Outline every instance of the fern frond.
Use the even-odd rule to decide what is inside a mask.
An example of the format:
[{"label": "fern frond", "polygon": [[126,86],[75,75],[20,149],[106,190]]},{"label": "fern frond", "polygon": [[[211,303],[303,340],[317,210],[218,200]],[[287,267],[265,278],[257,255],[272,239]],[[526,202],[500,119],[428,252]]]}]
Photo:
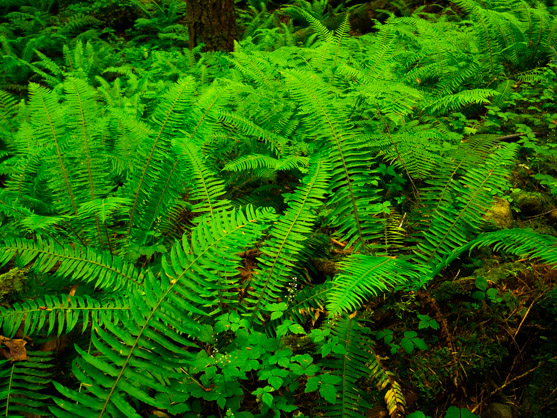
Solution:
[{"label": "fern frond", "polygon": [[461,180],[452,182],[450,193],[446,194],[445,201],[441,202],[436,210],[425,214],[432,220],[429,228],[423,232],[422,241],[418,244],[416,255],[424,263],[433,267],[437,264],[443,264],[443,260],[451,255],[454,250],[468,242],[472,238],[472,234],[477,233],[483,222],[483,216],[492,203],[492,195],[489,190],[501,191],[506,184],[508,173],[507,167],[513,159],[516,148],[515,144],[508,144],[503,148],[494,152],[485,161],[483,166],[470,168]]},{"label": "fern frond", "polygon": [[335,208],[330,217],[331,224],[338,228],[337,234],[341,240],[347,241],[347,246],[352,247],[356,250],[366,245],[367,241],[376,238],[381,230],[381,220],[375,216],[379,213],[373,205],[377,200],[377,179],[370,174],[370,167],[374,162],[367,146],[358,136],[358,131],[345,120],[349,118],[344,112],[334,106],[333,97],[326,84],[313,73],[291,71],[285,74],[295,100],[300,104],[301,111],[312,130],[311,134],[317,138],[318,146],[324,147],[327,151],[332,170],[331,190],[336,190],[329,203]]},{"label": "fern frond", "polygon": [[202,220],[193,231],[190,239],[185,234],[182,240],[173,247],[169,255],[162,260],[161,276],[147,275],[144,289],[138,289],[130,294],[130,307],[132,315],[118,326],[108,322],[102,327],[95,327],[92,336],[93,350],[89,353],[77,348],[79,357],[73,369],[75,375],[83,383],[86,390],[77,392],[56,384],[57,389],[68,399],[55,399],[59,408],[52,408],[54,414],[61,417],[114,416],[140,417],[133,404],[137,401],[162,409],[169,409],[168,401],[162,396],[152,397],[157,393],[169,396],[175,399],[174,403],[182,403],[185,399],[180,383],[188,378],[178,369],[186,366],[193,359],[187,348],[194,345],[193,340],[201,335],[203,325],[195,319],[217,313],[226,305],[234,300],[229,293],[237,284],[235,279],[241,258],[237,254],[258,240],[267,226],[265,222],[274,218],[270,213],[248,209],[247,212],[221,212],[209,222]]},{"label": "fern frond", "polygon": [[508,79],[499,83],[495,89],[498,93],[492,101],[490,105],[496,106],[502,109],[505,107],[506,103],[512,92],[515,81]]},{"label": "fern frond", "polygon": [[35,73],[43,78],[45,83],[51,88],[53,89],[59,85],[63,81],[64,73],[62,68],[50,58],[37,49],[33,49],[33,51],[41,60],[32,63],[22,58],[18,59],[19,63],[29,68]]},{"label": "fern frond", "polygon": [[8,142],[7,138],[11,131],[14,127],[14,118],[18,112],[17,105],[17,101],[15,97],[4,91],[0,89],[0,138],[4,143]]},{"label": "fern frond", "polygon": [[39,152],[16,153],[14,157],[8,159],[0,164],[2,173],[9,176],[5,184],[5,188],[14,194],[22,201],[31,203],[32,201],[36,202],[38,200],[36,183],[41,178],[40,171],[42,163],[40,149]]},{"label": "fern frond", "polygon": [[287,299],[288,307],[285,313],[285,316],[291,318],[297,323],[306,323],[310,319],[313,325],[318,321],[320,317],[324,315],[326,310],[326,298],[330,291],[332,284],[329,279],[325,283],[314,286],[306,286],[299,290],[296,290],[293,295],[289,296]]},{"label": "fern frond", "polygon": [[384,399],[390,416],[403,416],[406,408],[406,399],[400,385],[394,378],[393,373],[383,367],[381,360],[377,354],[372,353],[370,361],[368,365],[371,373],[371,379],[374,380],[379,391],[383,391],[387,389],[384,395]]},{"label": "fern frond", "polygon": [[219,121],[227,126],[233,127],[241,131],[248,136],[252,136],[264,142],[274,154],[278,156],[282,155],[284,149],[287,142],[287,139],[282,136],[261,127],[247,118],[237,114],[222,111],[219,116]]},{"label": "fern frond", "polygon": [[269,168],[274,169],[277,163],[277,159],[266,155],[256,154],[251,154],[247,155],[243,155],[228,163],[223,167],[223,171],[242,171],[251,170],[259,168]]},{"label": "fern frond", "polygon": [[29,84],[31,119],[36,145],[51,150],[52,156],[47,159],[49,172],[51,176],[49,185],[52,189],[57,201],[56,206],[59,214],[76,214],[79,202],[76,192],[71,180],[73,167],[66,154],[67,144],[65,140],[66,129],[64,125],[63,115],[58,96],[53,92],[34,83]]},{"label": "fern frond", "polygon": [[322,365],[329,369],[331,374],[340,378],[335,385],[337,389],[336,400],[334,404],[325,406],[326,416],[330,417],[355,418],[365,417],[366,410],[371,406],[367,400],[368,396],[359,389],[358,380],[364,378],[369,378],[371,374],[367,364],[373,359],[373,355],[369,353],[369,338],[367,330],[360,325],[357,319],[349,317],[345,315],[326,326],[331,330],[330,340],[337,342],[340,348],[337,349],[322,361]]},{"label": "fern frond", "polygon": [[417,125],[417,123],[410,122],[406,124],[398,130],[389,136],[384,135],[380,136],[375,135],[370,138],[376,146],[378,146],[386,159],[396,167],[407,172],[412,178],[423,179],[429,178],[432,174],[438,171],[440,165],[444,164],[444,157],[440,155],[445,137],[441,132],[426,125]]},{"label": "fern frond", "polygon": [[35,335],[40,332],[44,332],[44,335],[49,335],[55,332],[59,337],[62,333],[69,334],[79,323],[83,333],[92,324],[100,326],[107,322],[118,322],[120,317],[130,315],[129,307],[124,301],[117,299],[107,302],[101,302],[88,296],[47,296],[40,299],[32,300],[22,303],[15,303],[10,308],[0,307],[0,325],[5,336],[13,338],[21,325],[24,337]]},{"label": "fern frond", "polygon": [[90,248],[77,245],[73,248],[68,245],[62,246],[51,240],[45,240],[39,239],[35,241],[20,239],[9,239],[0,244],[0,264],[4,265],[16,255],[18,263],[23,267],[33,263],[33,269],[45,273],[51,273],[77,281],[94,282],[96,287],[114,289],[127,288],[143,283],[143,273],[127,262],[106,252],[96,251]]},{"label": "fern frond", "polygon": [[18,361],[0,360],[0,409],[3,415],[7,417],[27,416],[31,415],[40,416],[45,416],[49,414],[46,409],[52,396],[46,391],[50,388],[52,368],[53,369],[51,353],[38,351],[31,352],[27,351],[27,360]]},{"label": "fern frond", "polygon": [[359,254],[352,254],[339,263],[340,271],[333,279],[333,285],[327,298],[327,309],[331,315],[356,310],[370,297],[386,291],[391,288],[401,285],[408,281],[418,281],[422,274],[419,268],[412,264],[403,260],[389,257],[376,257]]},{"label": "fern frond", "polygon": [[288,202],[289,207],[281,218],[270,230],[271,239],[261,248],[263,255],[257,259],[260,267],[254,274],[250,286],[248,301],[252,312],[252,318],[262,320],[267,304],[272,303],[279,297],[285,284],[292,275],[298,260],[304,248],[304,242],[312,231],[312,227],[317,215],[317,208],[322,205],[322,199],[326,193],[329,176],[326,163],[317,160],[310,165],[310,173],[304,177],[303,183],[290,198]]},{"label": "fern frond", "polygon": [[3,213],[12,218],[12,222],[19,222],[28,217],[33,215],[33,212],[25,205],[21,203],[17,194],[13,192],[2,189],[0,189],[0,213]]},{"label": "fern frond", "polygon": [[171,149],[171,142],[172,136],[177,134],[179,129],[184,127],[184,116],[185,111],[191,103],[193,90],[195,86],[193,76],[180,80],[169,89],[161,100],[152,117],[152,123],[156,129],[155,133],[140,145],[133,163],[134,169],[128,185],[132,202],[130,210],[127,235],[129,235],[133,227],[143,230],[148,230],[149,225],[145,226],[140,224],[135,218],[140,211],[150,205],[149,191],[151,190],[152,180],[160,178],[159,173],[169,162],[169,156]]},{"label": "fern frond", "polygon": [[238,172],[257,169],[260,168],[266,168],[274,170],[306,169],[309,163],[309,158],[298,156],[290,156],[280,159],[276,159],[267,155],[257,154],[248,154],[237,158],[233,161],[229,162],[223,167],[223,171],[234,171]]},{"label": "fern frond", "polygon": [[384,230],[383,239],[383,251],[380,255],[392,256],[398,253],[400,249],[404,248],[406,239],[407,232],[403,226],[405,220],[405,216],[401,216],[392,208],[390,213],[387,217]]},{"label": "fern frond", "polygon": [[60,32],[67,36],[75,32],[83,32],[85,27],[92,27],[102,25],[100,24],[104,23],[92,16],[80,14],[72,15],[69,20],[60,28]]},{"label": "fern frond", "polygon": [[[71,131],[69,145],[77,156],[77,160],[74,168],[72,181],[76,184],[83,184],[84,187],[77,187],[76,197],[79,202],[86,202],[105,198],[110,190],[106,177],[108,162],[105,149],[101,141],[101,133],[103,129],[103,123],[99,113],[97,104],[94,98],[95,92],[85,81],[75,78],[68,78],[64,83],[66,94],[66,107],[67,129]],[[95,223],[96,239],[102,249],[106,240],[106,246],[111,247],[106,223],[100,221],[98,216],[94,213],[93,218]]]},{"label": "fern frond", "polygon": [[192,212],[198,215],[208,213],[210,218],[218,211],[230,207],[230,202],[226,199],[220,199],[226,192],[223,181],[216,176],[202,161],[202,153],[200,149],[192,143],[185,143],[181,142],[176,144],[177,153],[184,161],[185,167],[184,172],[187,173],[190,192],[188,197],[190,201],[196,202],[192,208]]},{"label": "fern frond", "polygon": [[471,104],[482,104],[489,103],[489,98],[497,94],[496,90],[486,89],[471,89],[433,99],[423,110],[428,111],[435,112],[439,111],[444,112],[455,110]]},{"label": "fern frond", "polygon": [[557,238],[550,235],[541,234],[529,229],[508,229],[504,230],[496,231],[481,234],[458,252],[465,251],[470,251],[476,248],[480,248],[491,245],[494,251],[501,251],[513,254],[521,258],[535,258],[550,265],[557,265]]}]

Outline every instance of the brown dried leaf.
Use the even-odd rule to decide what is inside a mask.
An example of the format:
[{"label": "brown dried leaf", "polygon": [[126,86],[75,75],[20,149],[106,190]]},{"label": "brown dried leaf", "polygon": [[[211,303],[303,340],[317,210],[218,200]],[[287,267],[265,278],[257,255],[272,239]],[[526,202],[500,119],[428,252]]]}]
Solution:
[{"label": "brown dried leaf", "polygon": [[28,359],[25,347],[27,341],[23,339],[10,339],[0,335],[0,344],[1,344],[8,348],[8,351],[2,350],[5,358],[10,359],[13,361],[24,361]]}]

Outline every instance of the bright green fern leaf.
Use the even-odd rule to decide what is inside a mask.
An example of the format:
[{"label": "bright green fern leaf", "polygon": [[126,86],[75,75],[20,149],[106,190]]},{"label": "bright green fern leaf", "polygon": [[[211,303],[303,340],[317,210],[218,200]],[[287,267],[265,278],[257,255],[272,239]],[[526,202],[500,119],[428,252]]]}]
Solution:
[{"label": "bright green fern leaf", "polygon": [[34,335],[42,331],[46,335],[56,332],[59,337],[62,333],[67,334],[79,325],[83,333],[92,323],[99,325],[109,322],[117,321],[121,316],[129,315],[129,306],[119,299],[101,302],[88,296],[45,296],[41,299],[32,300],[22,303],[16,303],[9,308],[0,307],[0,326],[4,335],[12,338],[22,325],[23,336],[29,336]]},{"label": "bright green fern leaf", "polygon": [[322,204],[321,200],[326,193],[329,176],[326,163],[317,160],[311,164],[309,174],[303,178],[303,183],[289,199],[289,207],[281,218],[270,230],[271,239],[261,247],[262,254],[258,259],[259,269],[255,271],[250,284],[249,309],[253,312],[252,318],[263,319],[266,305],[275,302],[280,296],[286,282],[289,281],[295,270],[296,264],[304,249],[304,244],[312,230],[317,214],[317,210]]},{"label": "bright green fern leaf", "polygon": [[248,209],[245,213],[238,211],[224,211],[200,221],[190,238],[185,235],[162,261],[162,270],[158,277],[149,272],[145,280],[144,289],[136,289],[130,293],[130,318],[122,318],[119,325],[108,322],[101,326],[96,327],[92,335],[92,348],[89,353],[77,348],[79,357],[73,369],[75,375],[85,388],[80,393],[56,384],[57,389],[68,399],[56,399],[58,407],[51,409],[55,415],[65,417],[91,417],[116,416],[139,417],[134,402],[139,401],[157,408],[172,410],[168,402],[181,403],[185,401],[181,385],[190,378],[179,370],[193,359],[187,348],[195,346],[195,338],[199,336],[204,326],[200,320],[220,311],[233,302],[241,258],[237,254],[250,247],[258,240],[267,227],[266,223],[275,217],[268,212]]},{"label": "bright green fern leaf", "polygon": [[17,261],[22,267],[33,263],[34,270],[46,273],[51,272],[58,276],[70,278],[75,281],[92,282],[99,288],[119,289],[124,287],[128,288],[134,285],[140,285],[143,281],[143,274],[131,264],[106,252],[99,252],[87,247],[83,247],[76,244],[74,249],[68,245],[63,246],[51,240],[40,240],[35,241],[20,239],[7,240],[0,244],[0,264],[5,264],[17,255]]},{"label": "bright green fern leaf", "polygon": [[375,257],[358,254],[353,254],[340,263],[340,273],[335,276],[332,287],[327,298],[327,310],[333,315],[344,312],[356,310],[370,297],[375,296],[408,281],[418,281],[422,273],[417,267],[403,260],[389,257]]},{"label": "bright green fern leaf", "polygon": [[33,415],[44,416],[48,415],[47,407],[52,396],[47,391],[50,387],[52,368],[50,353],[41,351],[31,352],[27,351],[27,360],[14,361],[6,360],[0,360],[0,415],[7,417],[20,417]]}]

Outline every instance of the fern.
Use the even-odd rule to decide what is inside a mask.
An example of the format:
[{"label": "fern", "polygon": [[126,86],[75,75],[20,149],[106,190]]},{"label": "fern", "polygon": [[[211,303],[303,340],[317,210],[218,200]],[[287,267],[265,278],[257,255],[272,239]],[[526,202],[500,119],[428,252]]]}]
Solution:
[{"label": "fern", "polygon": [[378,236],[381,223],[375,216],[379,213],[374,210],[373,204],[376,200],[376,195],[369,188],[377,185],[377,181],[370,173],[369,169],[373,161],[364,144],[351,126],[345,123],[343,117],[334,106],[327,87],[315,74],[300,72],[289,72],[287,80],[288,85],[292,88],[295,99],[300,103],[302,112],[305,116],[308,123],[318,129],[313,133],[319,142],[328,152],[332,170],[332,179],[330,187],[335,193],[330,202],[334,209],[331,215],[330,220],[333,226],[338,227],[338,236],[356,249],[365,247],[368,241]]},{"label": "fern", "polygon": [[303,244],[311,230],[316,217],[316,209],[323,204],[320,200],[324,197],[329,176],[326,164],[316,159],[316,163],[310,164],[310,172],[304,179],[302,184],[288,201],[289,207],[281,218],[270,231],[271,238],[261,249],[262,255],[258,260],[261,267],[256,271],[250,284],[252,288],[247,299],[250,305],[249,309],[253,311],[252,318],[262,319],[267,304],[274,302],[281,294],[285,283],[289,280],[295,269],[296,264],[304,248]]},{"label": "fern", "polygon": [[[27,5],[0,21],[0,48],[3,52],[0,98],[0,175],[0,267],[12,262],[40,274],[42,287],[32,290],[33,298],[0,308],[3,347],[21,333],[30,346],[51,335],[73,339],[67,357],[74,359],[72,369],[41,374],[40,353],[0,364],[0,403],[6,415],[36,414],[73,417],[208,414],[244,414],[261,407],[261,415],[325,414],[340,417],[365,416],[370,382],[383,394],[390,415],[407,413],[400,380],[384,366],[358,313],[382,294],[419,290],[463,253],[484,247],[557,265],[555,238],[524,229],[482,233],[484,217],[494,198],[508,190],[507,178],[520,143],[504,144],[498,135],[462,136],[465,124],[495,132],[482,116],[485,103],[503,108],[516,80],[547,79],[546,63],[557,25],[545,7],[524,2],[455,0],[466,18],[438,18],[417,8],[414,16],[375,21],[375,33],[351,38],[348,15],[339,15],[340,26],[334,31],[326,27],[327,0],[299,1],[281,10],[308,21],[313,34],[298,30],[293,19],[284,24],[253,1],[242,19],[253,19],[232,56],[180,50],[187,38],[181,20],[183,1],[132,2],[144,14],[122,41],[108,29],[101,40],[89,12],[96,8],[85,3],[67,8],[61,3],[56,17]],[[300,394],[319,389],[312,405],[295,401]],[[51,373],[59,394],[52,398]],[[376,168],[381,160],[396,171]],[[67,296],[64,285],[75,285]],[[410,6],[399,6],[406,16]]]},{"label": "fern", "polygon": [[286,312],[286,316],[292,319],[297,323],[305,323],[309,318],[314,325],[326,312],[326,298],[330,291],[331,287],[331,281],[326,281],[325,283],[313,287],[311,286],[306,286],[287,298],[288,308]]},{"label": "fern", "polygon": [[129,307],[119,299],[107,303],[106,301],[101,302],[86,296],[68,296],[64,297],[46,296],[44,298],[15,304],[8,309],[0,306],[0,324],[4,334],[12,339],[21,326],[23,336],[37,335],[40,331],[45,335],[49,335],[56,331],[57,336],[70,333],[79,323],[82,333],[92,324],[100,326],[107,322],[117,323],[121,317],[129,316]]},{"label": "fern", "polygon": [[142,210],[150,207],[150,193],[159,186],[154,182],[158,179],[162,179],[161,172],[169,162],[169,155],[171,148],[171,139],[178,129],[183,128],[183,122],[179,115],[191,104],[191,96],[194,86],[193,78],[186,78],[177,82],[166,94],[152,116],[153,125],[157,131],[140,145],[133,165],[135,169],[128,185],[130,196],[132,202],[129,214],[128,237],[133,227],[142,230],[148,230],[150,225],[141,225],[136,218],[136,214]]},{"label": "fern", "polygon": [[329,341],[338,346],[332,354],[322,360],[323,365],[332,375],[337,377],[335,401],[330,405],[325,406],[326,416],[331,417],[363,417],[365,409],[370,407],[366,395],[358,388],[357,380],[371,377],[371,371],[366,365],[372,361],[374,355],[369,352],[369,344],[367,335],[367,329],[363,328],[357,320],[346,316],[334,320],[328,327],[331,334]]},{"label": "fern", "polygon": [[393,373],[385,369],[379,356],[376,354],[370,358],[369,365],[371,377],[376,383],[378,390],[383,391],[386,389],[384,396],[385,403],[390,416],[395,416],[404,414],[406,406],[406,400],[401,386],[396,379]]},{"label": "fern", "polygon": [[309,163],[308,157],[294,156],[290,156],[279,160],[269,156],[258,154],[251,154],[242,156],[226,164],[222,169],[226,171],[241,171],[252,170],[260,168],[268,168],[274,170],[287,170],[296,169],[305,170]]},{"label": "fern", "polygon": [[428,229],[423,232],[423,241],[418,244],[416,255],[422,262],[433,267],[438,263],[443,263],[444,258],[451,255],[454,250],[469,241],[473,232],[478,232],[482,222],[482,216],[491,204],[492,196],[487,189],[501,190],[508,174],[506,167],[513,157],[516,147],[510,144],[488,157],[483,166],[470,169],[460,182],[454,182],[451,186],[451,193],[445,198],[450,199],[441,203],[435,212],[428,214],[432,220]]},{"label": "fern", "polygon": [[80,356],[74,368],[74,373],[87,389],[83,392],[76,392],[54,383],[62,395],[78,404],[55,398],[58,407],[51,411],[58,416],[84,416],[124,415],[132,417],[140,416],[131,405],[134,399],[159,408],[169,407],[163,396],[151,397],[152,390],[165,395],[179,403],[186,399],[182,397],[180,381],[187,379],[179,370],[180,365],[186,365],[192,358],[186,347],[195,347],[194,340],[202,335],[203,326],[194,319],[198,316],[206,317],[219,311],[233,301],[231,297],[240,258],[236,254],[260,238],[270,214],[266,212],[248,210],[245,214],[241,212],[221,212],[209,222],[201,222],[193,231],[191,239],[184,236],[182,241],[174,246],[168,256],[163,258],[161,276],[154,276],[151,272],[146,276],[144,290],[132,291],[129,298],[132,315],[129,319],[122,318],[122,327],[109,322],[102,327],[96,327],[92,336],[93,348],[100,356],[77,349]]},{"label": "fern", "polygon": [[185,144],[181,143],[176,145],[178,150],[177,154],[183,156],[185,163],[185,167],[184,172],[189,173],[189,178],[191,181],[189,200],[197,203],[193,205],[192,211],[196,214],[203,214],[208,213],[211,217],[219,210],[230,207],[230,203],[225,199],[218,199],[226,193],[224,186],[224,182],[216,177],[206,165],[200,160],[201,150],[193,144]]},{"label": "fern", "polygon": [[50,388],[51,379],[51,375],[53,367],[50,363],[52,360],[51,353],[38,351],[31,352],[27,351],[27,360],[20,361],[0,360],[0,407],[2,411],[2,415],[7,417],[26,416],[29,414],[43,416],[47,414],[46,408],[50,396],[46,390]]},{"label": "fern", "polygon": [[491,232],[481,234],[475,239],[463,246],[455,250],[454,259],[466,251],[471,251],[476,248],[480,248],[488,246],[492,246],[495,251],[507,252],[518,256],[522,258],[539,258],[542,262],[551,266],[557,264],[557,239],[553,236],[541,234],[528,229],[508,229],[504,230]]},{"label": "fern", "polygon": [[0,90],[0,138],[5,144],[10,142],[10,138],[14,125],[13,119],[17,114],[17,103],[16,98],[4,91]]},{"label": "fern", "polygon": [[422,273],[419,268],[403,260],[389,257],[375,257],[358,254],[354,254],[339,263],[340,273],[334,277],[332,288],[327,298],[327,310],[333,315],[358,309],[369,297],[385,292],[390,288],[402,285],[407,281],[414,282],[419,281]]},{"label": "fern", "polygon": [[138,270],[131,264],[106,252],[97,252],[90,248],[74,245],[75,248],[58,244],[51,240],[41,240],[33,241],[22,239],[5,240],[0,246],[2,253],[0,264],[5,264],[18,254],[18,262],[22,267],[33,263],[34,270],[47,273],[54,269],[56,275],[86,282],[94,282],[97,287],[117,289],[141,284],[144,280],[143,273]]}]

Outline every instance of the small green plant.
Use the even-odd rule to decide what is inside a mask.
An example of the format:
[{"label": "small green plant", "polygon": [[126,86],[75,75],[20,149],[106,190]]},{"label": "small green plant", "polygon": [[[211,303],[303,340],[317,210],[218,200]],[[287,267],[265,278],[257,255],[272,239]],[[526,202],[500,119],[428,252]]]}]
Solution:
[{"label": "small green plant", "polygon": [[493,287],[488,288],[488,281],[486,277],[482,276],[478,276],[475,281],[475,285],[478,290],[477,290],[472,293],[472,297],[477,301],[481,301],[485,300],[494,303],[500,303],[502,300],[497,289]]},{"label": "small green plant", "polygon": [[428,315],[422,315],[418,314],[417,316],[419,320],[419,323],[418,328],[421,329],[425,329],[430,328],[434,330],[438,330],[440,327],[439,323],[433,318],[432,318]]},{"label": "small green plant", "polygon": [[407,354],[411,354],[414,350],[414,349],[427,350],[428,346],[422,338],[419,338],[417,332],[413,331],[404,331],[402,337],[398,341],[398,345],[395,341],[397,340],[393,331],[389,329],[385,329],[375,333],[375,338],[380,341],[382,341],[390,347],[391,354],[398,353],[401,347]]}]

